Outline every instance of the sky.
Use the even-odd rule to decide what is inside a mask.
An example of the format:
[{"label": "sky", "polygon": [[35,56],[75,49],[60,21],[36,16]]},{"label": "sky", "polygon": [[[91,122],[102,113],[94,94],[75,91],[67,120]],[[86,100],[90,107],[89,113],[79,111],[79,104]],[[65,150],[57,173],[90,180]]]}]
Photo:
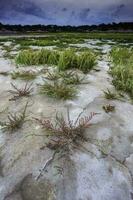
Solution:
[{"label": "sky", "polygon": [[133,22],[133,0],[0,0],[0,22],[7,24],[7,23],[12,24],[43,24],[48,25],[46,24],[68,25],[88,25],[104,23],[119,22]]}]

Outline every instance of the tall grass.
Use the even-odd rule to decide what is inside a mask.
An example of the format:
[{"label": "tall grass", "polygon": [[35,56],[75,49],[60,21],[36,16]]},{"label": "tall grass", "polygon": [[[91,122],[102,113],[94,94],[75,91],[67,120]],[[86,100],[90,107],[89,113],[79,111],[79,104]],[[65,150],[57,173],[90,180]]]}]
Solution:
[{"label": "tall grass", "polygon": [[94,53],[90,52],[84,52],[83,54],[82,52],[78,58],[78,68],[85,73],[91,70],[92,68],[93,70],[93,67],[97,64],[96,61],[96,55]]},{"label": "tall grass", "polygon": [[17,64],[28,65],[34,65],[39,64],[39,58],[38,54],[39,56],[38,52],[30,50],[23,50],[25,51],[21,51],[16,58],[16,60],[15,60]]},{"label": "tall grass", "polygon": [[59,52],[55,51],[52,51],[54,52],[50,53],[48,59],[47,64],[54,65],[58,65],[60,55]]},{"label": "tall grass", "polygon": [[87,72],[91,70],[96,64],[96,54],[90,51],[84,52],[78,55],[72,49],[66,50],[62,52],[46,50],[42,49],[42,50],[35,51],[31,50],[27,50],[21,51],[17,57],[16,58],[16,62],[17,64],[30,65],[44,65],[42,64],[54,65],[58,66],[59,71],[62,71],[75,68],[80,70],[86,73]]},{"label": "tall grass", "polygon": [[25,65],[36,65],[49,64],[47,63],[52,64],[56,64],[58,63],[59,53],[55,51],[45,50],[47,49],[35,50],[37,51],[29,49],[27,50],[22,50],[18,55],[16,58],[16,64]]},{"label": "tall grass", "polygon": [[58,66],[59,70],[64,70],[73,68],[77,68],[78,60],[78,58],[74,51],[70,50],[67,50],[63,52],[60,56]]},{"label": "tall grass", "polygon": [[72,50],[67,50],[62,53],[60,57],[58,66],[59,70],[64,70],[69,69],[76,68],[86,73],[87,72],[91,70],[96,64],[96,55],[93,53],[89,51],[88,52],[84,52],[78,55]]},{"label": "tall grass", "polygon": [[112,59],[113,65],[113,67],[111,69],[111,73],[113,77],[113,83],[117,89],[121,90],[125,92],[129,93],[129,94],[133,99],[133,51],[132,49],[120,48],[116,48],[112,50],[111,54],[110,54]]},{"label": "tall grass", "polygon": [[129,58],[130,60],[132,53],[133,55],[133,50],[125,47],[121,48],[123,47],[115,47],[111,50],[110,55],[112,60],[115,65],[125,65],[129,62]]},{"label": "tall grass", "polygon": [[52,64],[54,65],[58,63],[59,54],[56,52],[44,49],[36,51],[31,50],[27,50],[21,51],[17,57],[16,58],[16,63],[22,65],[20,64],[25,65],[39,65],[48,64]]}]

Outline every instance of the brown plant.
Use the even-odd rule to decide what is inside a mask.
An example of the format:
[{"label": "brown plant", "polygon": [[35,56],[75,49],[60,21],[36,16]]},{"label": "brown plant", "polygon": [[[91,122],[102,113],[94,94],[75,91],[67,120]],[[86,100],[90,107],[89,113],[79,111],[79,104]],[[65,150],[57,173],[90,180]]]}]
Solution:
[{"label": "brown plant", "polygon": [[33,90],[32,86],[31,88],[32,84],[33,83],[29,84],[27,82],[23,88],[17,88],[17,86],[12,83],[11,84],[13,88],[13,90],[9,90],[8,92],[14,96],[10,99],[8,100],[12,101],[16,100],[22,97],[26,97],[30,96],[33,91]]},{"label": "brown plant", "polygon": [[27,120],[26,117],[27,119],[26,113],[28,105],[28,101],[25,106],[23,111],[19,113],[13,113],[15,114],[9,113],[8,117],[8,121],[6,122],[0,122],[0,126],[1,126],[3,131],[5,132],[9,132],[11,133],[22,127],[23,125]]}]

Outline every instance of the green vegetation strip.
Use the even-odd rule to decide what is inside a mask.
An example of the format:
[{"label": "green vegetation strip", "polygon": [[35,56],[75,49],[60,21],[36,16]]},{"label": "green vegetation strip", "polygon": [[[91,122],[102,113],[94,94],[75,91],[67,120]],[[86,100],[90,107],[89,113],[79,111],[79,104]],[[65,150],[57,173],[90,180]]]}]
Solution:
[{"label": "green vegetation strip", "polygon": [[113,67],[111,69],[111,73],[113,77],[113,83],[118,90],[121,90],[127,93],[133,98],[133,49],[131,48],[123,48],[115,47],[117,48],[113,48],[110,54],[113,63]]},{"label": "green vegetation strip", "polygon": [[58,69],[61,70],[65,70],[75,68],[80,70],[84,72],[85,73],[91,70],[95,66],[97,62],[96,61],[97,56],[91,51],[84,52],[78,55],[73,51],[71,50],[67,50],[62,52],[46,50],[47,49],[44,49],[36,51],[32,50],[27,50],[21,51],[17,57],[16,58],[16,63],[22,65],[44,65],[42,64],[54,65],[58,66]]}]

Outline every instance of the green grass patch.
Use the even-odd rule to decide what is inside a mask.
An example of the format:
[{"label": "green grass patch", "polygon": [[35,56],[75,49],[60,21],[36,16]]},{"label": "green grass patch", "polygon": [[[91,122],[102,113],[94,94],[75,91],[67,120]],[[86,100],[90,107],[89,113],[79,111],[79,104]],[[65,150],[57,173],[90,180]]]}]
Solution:
[{"label": "green grass patch", "polygon": [[58,65],[59,70],[63,70],[75,68],[76,69],[78,69],[84,72],[85,73],[91,70],[96,64],[96,54],[95,54],[90,51],[81,53],[82,54],[77,55],[74,51],[70,49],[71,50],[67,50],[63,52],[60,56],[59,62]]},{"label": "green grass patch", "polygon": [[110,55],[113,63],[113,68],[112,66],[110,72],[113,77],[113,83],[117,89],[123,91],[127,93],[133,98],[133,50],[131,49],[127,49],[123,48],[119,49],[120,48],[116,49],[116,47],[111,53]]},{"label": "green grass patch", "polygon": [[31,50],[27,50],[21,51],[17,57],[16,58],[16,64],[25,65],[30,65],[28,66],[34,65],[38,65],[49,64],[54,65],[58,63],[59,55],[57,52],[52,51],[44,49],[40,50],[36,50],[38,51]]},{"label": "green grass patch", "polygon": [[15,72],[11,73],[12,80],[13,79],[18,79],[27,80],[31,80],[35,79],[37,75],[35,75],[37,74],[31,71],[27,71],[17,72],[13,71]]},{"label": "green grass patch", "polygon": [[50,97],[58,99],[64,99],[62,100],[72,99],[76,96],[77,92],[78,91],[74,88],[76,87],[66,85],[64,82],[61,82],[57,81],[53,83],[51,83],[45,82],[40,88],[40,92],[41,94],[45,94]]},{"label": "green grass patch", "polygon": [[97,58],[96,54],[90,51],[84,52],[78,55],[77,53],[70,49],[63,52],[53,51],[47,50],[42,49],[42,50],[35,51],[31,50],[25,50],[20,52],[19,54],[16,58],[16,63],[22,65],[44,65],[42,64],[54,65],[58,66],[59,71],[62,71],[70,69],[78,69],[86,73],[87,72],[91,70],[96,64],[96,58]]},{"label": "green grass patch", "polygon": [[116,47],[112,48],[112,49],[110,53],[110,56],[113,62],[113,64],[118,65],[127,65],[127,64],[131,58],[131,57],[133,54],[133,49],[129,48],[131,49],[125,47],[121,48],[123,47]]},{"label": "green grass patch", "polygon": [[73,50],[67,50],[63,52],[60,56],[58,66],[59,70],[64,70],[68,69],[77,68],[78,62],[78,57]]},{"label": "green grass patch", "polygon": [[84,77],[75,72],[69,71],[71,72],[64,71],[66,72],[60,72],[60,76],[65,84],[72,85],[77,85],[82,84],[82,83],[84,79]]},{"label": "green grass patch", "polygon": [[81,53],[78,58],[78,68],[85,73],[88,72],[93,69],[96,64],[97,64],[96,59],[96,55],[94,53],[90,52],[83,52],[85,53]]}]

